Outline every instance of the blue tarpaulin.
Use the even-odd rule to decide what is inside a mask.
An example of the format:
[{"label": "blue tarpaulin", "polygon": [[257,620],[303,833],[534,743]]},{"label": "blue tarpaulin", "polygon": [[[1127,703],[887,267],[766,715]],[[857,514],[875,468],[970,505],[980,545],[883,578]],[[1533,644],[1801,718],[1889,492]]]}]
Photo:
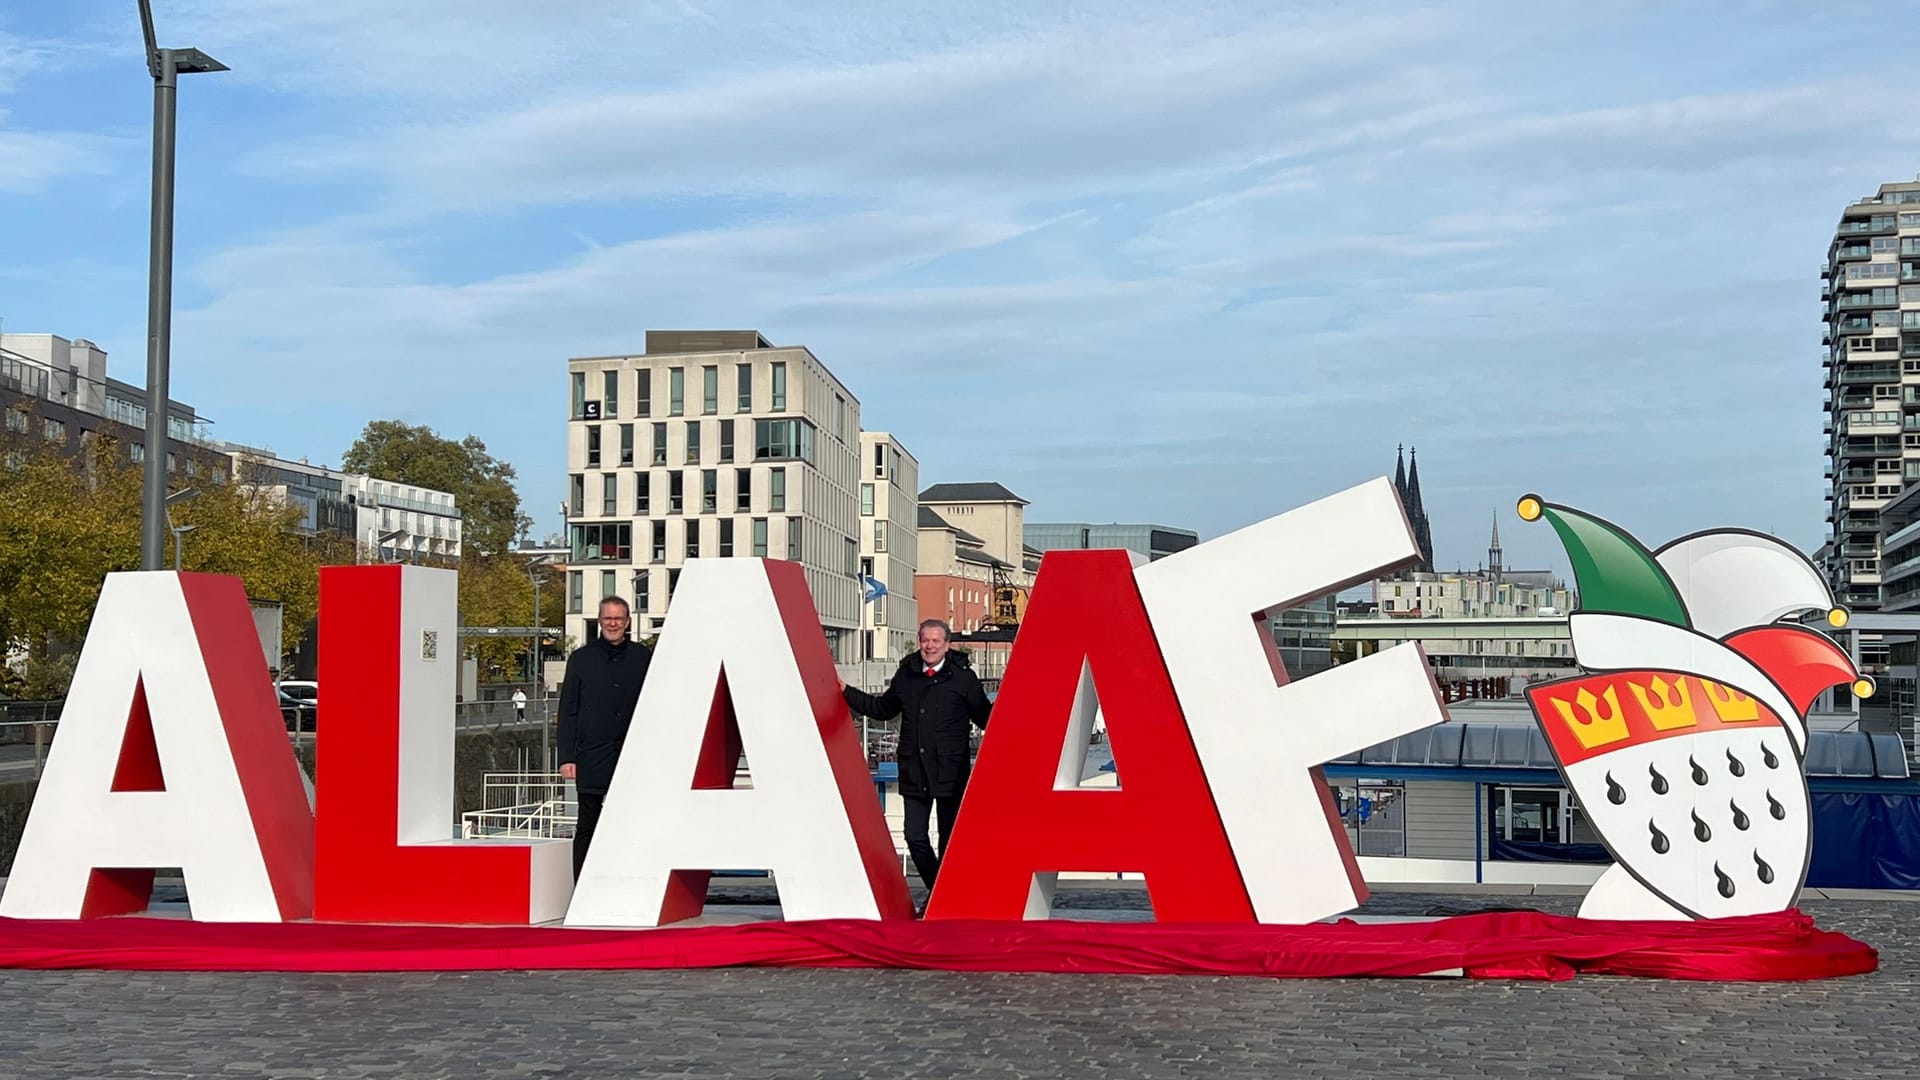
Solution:
[{"label": "blue tarpaulin", "polygon": [[1812,859],[1807,884],[1814,887],[1903,889],[1920,889],[1920,797],[1896,794],[1854,793],[1816,793],[1812,794],[1814,837]]},{"label": "blue tarpaulin", "polygon": [[[1821,888],[1920,889],[1920,796],[1902,794],[1813,792],[1812,797],[1814,841],[1807,886]],[[1611,860],[1601,845],[1505,841],[1496,835],[1489,839],[1489,857],[1493,860],[1603,863]]]}]

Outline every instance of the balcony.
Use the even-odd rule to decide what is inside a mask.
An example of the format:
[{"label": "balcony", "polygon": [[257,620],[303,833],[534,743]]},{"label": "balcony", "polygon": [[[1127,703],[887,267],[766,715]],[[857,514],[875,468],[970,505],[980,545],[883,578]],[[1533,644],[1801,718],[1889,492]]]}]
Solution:
[{"label": "balcony", "polygon": [[1838,381],[1845,385],[1864,384],[1897,380],[1899,376],[1898,366],[1891,364],[1850,364],[1841,368]]},{"label": "balcony", "polygon": [[1862,260],[1871,258],[1872,252],[1870,245],[1850,245],[1838,248],[1834,254],[1836,259],[1840,261],[1847,261]]}]

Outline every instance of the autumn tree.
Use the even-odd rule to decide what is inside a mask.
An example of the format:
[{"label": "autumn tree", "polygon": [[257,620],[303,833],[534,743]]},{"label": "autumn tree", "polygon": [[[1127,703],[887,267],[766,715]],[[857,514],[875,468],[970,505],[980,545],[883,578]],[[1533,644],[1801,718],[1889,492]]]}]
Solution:
[{"label": "autumn tree", "polygon": [[431,428],[390,420],[371,421],[343,457],[342,469],[454,494],[463,516],[462,548],[488,556],[508,552],[532,521],[520,511],[520,500],[514,485],[516,474],[512,466],[491,456],[480,439],[470,434],[458,442],[438,436]]},{"label": "autumn tree", "polygon": [[[29,657],[27,682],[36,693],[64,693],[61,661],[86,634],[106,574],[140,568],[141,472],[115,439],[95,436],[71,456],[62,444],[33,438],[30,433],[14,432],[0,442],[0,647],[24,649]],[[317,610],[318,567],[324,562],[352,561],[351,542],[301,537],[292,528],[301,515],[265,490],[240,482],[216,483],[210,478],[191,481],[196,494],[169,507],[170,524],[193,527],[185,535],[182,569],[239,576],[250,597],[281,602],[289,637],[283,644],[293,648]],[[170,532],[166,557],[171,566],[175,540]]]}]

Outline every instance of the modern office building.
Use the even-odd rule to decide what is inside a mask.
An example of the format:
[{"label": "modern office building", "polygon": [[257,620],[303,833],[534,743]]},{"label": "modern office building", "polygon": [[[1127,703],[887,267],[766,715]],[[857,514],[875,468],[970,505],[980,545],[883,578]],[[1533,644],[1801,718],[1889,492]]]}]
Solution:
[{"label": "modern office building", "polygon": [[1199,542],[1198,534],[1190,530],[1155,524],[1026,523],[1025,528],[1025,544],[1041,552],[1059,549],[1126,549],[1155,560],[1193,546]]},{"label": "modern office building", "polygon": [[859,574],[859,402],[807,347],[776,347],[755,330],[731,331],[648,331],[643,353],[570,359],[569,487],[568,636],[579,643],[596,635],[598,602],[619,595],[633,605],[636,634],[652,634],[662,626],[681,568],[690,557],[779,557],[802,564],[827,641],[839,662],[854,663],[862,653],[863,589]]},{"label": "modern office building", "polygon": [[861,659],[896,659],[915,649],[918,617],[916,578],[918,563],[918,461],[891,433],[862,431],[859,436],[860,450],[859,513],[860,517],[860,575],[884,588],[883,593],[868,586],[861,624],[864,639]]},{"label": "modern office building", "polygon": [[1884,573],[1892,568],[1881,552],[1881,511],[1920,475],[1920,181],[1891,183],[1844,209],[1821,270],[1825,331],[1827,471],[1831,546],[1825,563],[1838,603],[1863,612],[1883,606]]}]

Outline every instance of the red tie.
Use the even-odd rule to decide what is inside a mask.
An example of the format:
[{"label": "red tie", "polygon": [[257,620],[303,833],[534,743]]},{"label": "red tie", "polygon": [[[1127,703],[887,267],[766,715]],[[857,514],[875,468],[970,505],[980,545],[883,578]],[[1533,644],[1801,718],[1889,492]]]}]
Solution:
[{"label": "red tie", "polygon": [[925,674],[929,677],[934,677],[936,674],[936,669],[933,667],[928,667]]}]

